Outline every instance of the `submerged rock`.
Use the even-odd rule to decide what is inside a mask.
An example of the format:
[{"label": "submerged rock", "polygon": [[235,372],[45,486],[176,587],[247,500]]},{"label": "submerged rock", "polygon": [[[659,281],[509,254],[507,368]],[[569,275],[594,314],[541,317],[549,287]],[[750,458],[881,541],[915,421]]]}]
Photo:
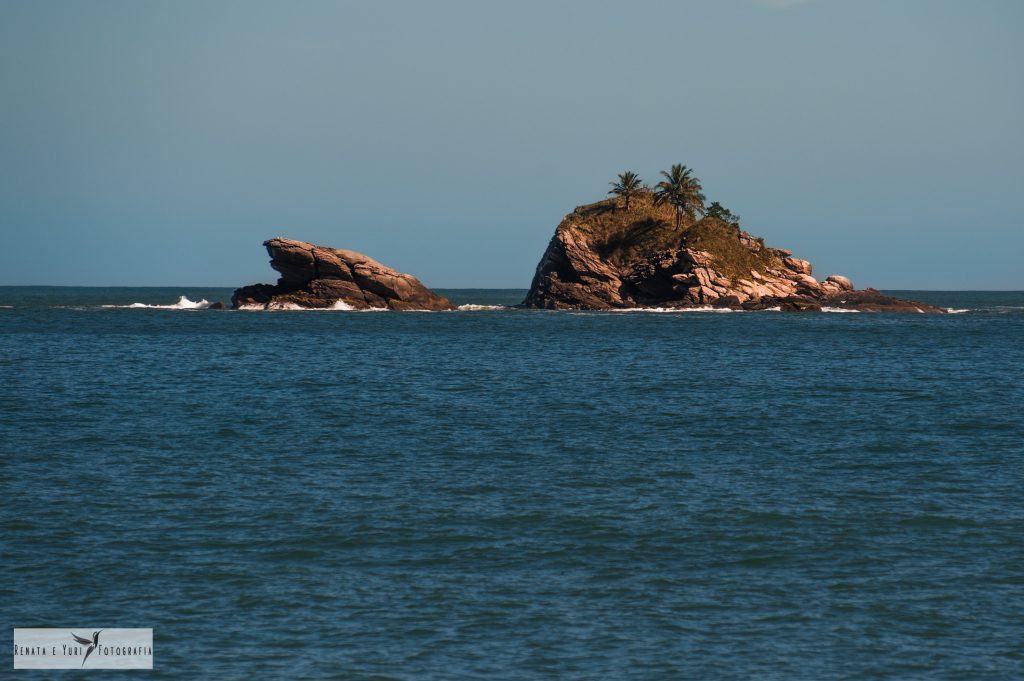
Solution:
[{"label": "submerged rock", "polygon": [[563,219],[538,265],[524,306],[551,309],[609,309],[639,307],[707,307],[754,310],[818,311],[829,307],[867,311],[942,313],[946,310],[926,304],[889,297],[873,289],[857,291],[847,277],[833,274],[820,281],[814,277],[812,263],[792,256],[792,251],[765,247],[764,242],[732,225],[710,217],[697,221],[686,219],[677,231],[671,207],[654,205],[649,195],[634,198],[628,211],[611,199],[580,207]]},{"label": "submerged rock", "polygon": [[336,308],[366,309],[377,308],[396,310],[451,310],[455,307],[446,299],[430,290],[413,276],[398,272],[362,254],[353,251],[329,248],[291,239],[273,238],[263,243],[271,258],[271,266],[281,274],[276,285],[257,284],[236,289],[231,300],[232,308],[243,308],[287,309],[292,307],[313,309]]}]

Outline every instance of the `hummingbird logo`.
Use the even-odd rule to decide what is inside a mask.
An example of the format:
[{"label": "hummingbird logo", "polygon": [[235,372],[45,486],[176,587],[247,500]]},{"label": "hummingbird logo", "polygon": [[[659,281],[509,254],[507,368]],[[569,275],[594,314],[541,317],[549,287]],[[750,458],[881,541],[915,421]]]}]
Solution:
[{"label": "hummingbird logo", "polygon": [[92,640],[79,636],[71,632],[72,637],[81,645],[88,646],[82,664],[83,667],[90,654],[98,647],[99,636],[102,630],[93,632]]}]

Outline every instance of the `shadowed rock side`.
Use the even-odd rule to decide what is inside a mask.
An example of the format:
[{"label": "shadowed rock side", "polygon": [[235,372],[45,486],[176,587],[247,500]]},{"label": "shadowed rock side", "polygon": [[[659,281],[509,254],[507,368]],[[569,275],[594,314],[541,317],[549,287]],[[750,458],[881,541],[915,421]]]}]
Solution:
[{"label": "shadowed rock side", "polygon": [[290,239],[274,238],[263,243],[271,258],[271,266],[281,274],[276,285],[259,284],[238,288],[232,296],[232,307],[258,307],[268,309],[296,307],[313,309],[346,306],[356,309],[384,308],[394,310],[450,310],[454,308],[448,300],[434,293],[413,276],[397,272],[362,254],[352,251],[328,248]]},{"label": "shadowed rock side", "polygon": [[870,289],[856,291],[848,278],[836,275],[816,280],[810,262],[793,257],[791,251],[766,247],[762,240],[718,219],[685,220],[677,232],[670,207],[654,206],[649,196],[635,198],[627,211],[610,200],[580,207],[563,219],[540,262],[523,305],[534,308],[595,310],[640,307],[690,308],[707,306],[749,310],[774,309],[797,311],[836,308],[865,311],[944,313],[943,309],[923,303],[897,299]]}]

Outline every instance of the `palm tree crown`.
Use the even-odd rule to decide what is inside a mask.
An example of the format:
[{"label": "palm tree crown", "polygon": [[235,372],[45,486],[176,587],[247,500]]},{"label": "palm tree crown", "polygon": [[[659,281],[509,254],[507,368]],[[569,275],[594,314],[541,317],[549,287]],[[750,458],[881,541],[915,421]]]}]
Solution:
[{"label": "palm tree crown", "polygon": [[681,164],[674,164],[669,171],[660,171],[665,179],[656,185],[654,198],[655,206],[667,203],[676,209],[676,229],[679,229],[682,214],[685,213],[692,218],[698,213],[703,214],[705,197],[699,179],[692,174],[692,170]]},{"label": "palm tree crown", "polygon": [[631,171],[626,171],[618,175],[618,182],[614,182],[608,183],[613,187],[608,193],[624,198],[624,208],[629,211],[630,198],[641,191],[642,182],[639,176],[635,173]]}]

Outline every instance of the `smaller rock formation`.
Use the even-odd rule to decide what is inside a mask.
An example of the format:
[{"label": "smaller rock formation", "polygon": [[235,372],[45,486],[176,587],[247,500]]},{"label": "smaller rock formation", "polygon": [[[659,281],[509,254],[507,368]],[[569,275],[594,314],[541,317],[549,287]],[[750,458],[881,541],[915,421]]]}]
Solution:
[{"label": "smaller rock formation", "polygon": [[313,309],[335,308],[409,310],[455,310],[449,301],[430,290],[413,276],[397,272],[362,254],[353,251],[329,248],[291,239],[273,238],[263,243],[271,258],[271,266],[281,274],[276,285],[257,284],[236,289],[231,300],[233,308],[289,309],[294,307]]}]

